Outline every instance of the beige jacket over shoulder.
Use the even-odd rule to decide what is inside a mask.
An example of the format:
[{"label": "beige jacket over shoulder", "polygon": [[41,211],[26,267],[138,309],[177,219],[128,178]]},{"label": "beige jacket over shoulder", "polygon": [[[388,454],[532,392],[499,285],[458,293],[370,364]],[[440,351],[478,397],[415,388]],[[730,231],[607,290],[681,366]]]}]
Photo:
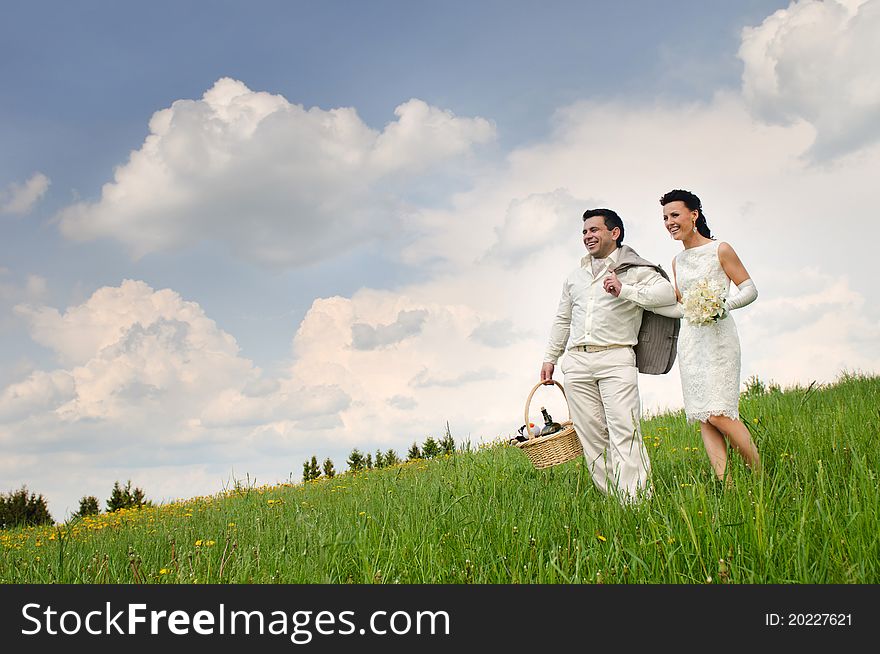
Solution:
[{"label": "beige jacket over shoulder", "polygon": [[581,259],[581,265],[569,274],[563,284],[561,297],[544,358],[545,362],[556,363],[567,347],[587,345],[605,346],[612,345],[635,346],[644,309],[674,304],[676,299],[673,285],[655,270],[646,266],[632,266],[617,275],[623,285],[618,298],[604,290],[603,281],[622,256],[637,255],[629,246],[623,245],[612,252],[605,260],[605,265],[594,277],[591,264],[592,258],[589,254]]}]

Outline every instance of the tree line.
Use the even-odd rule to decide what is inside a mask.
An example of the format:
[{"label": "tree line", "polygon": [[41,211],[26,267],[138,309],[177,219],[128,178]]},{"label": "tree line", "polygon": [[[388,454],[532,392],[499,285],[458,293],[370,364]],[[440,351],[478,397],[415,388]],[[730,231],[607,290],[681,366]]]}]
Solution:
[{"label": "tree line", "polygon": [[[374,456],[370,453],[363,454],[358,448],[353,448],[346,461],[347,471],[354,473],[371,469],[378,469],[393,466],[403,462],[394,450],[390,449],[385,452],[377,449]],[[430,436],[426,438],[420,447],[417,442],[413,442],[407,453],[406,461],[418,459],[429,459],[443,455],[450,455],[455,453],[456,446],[447,422],[446,433],[442,439],[438,440]],[[335,466],[332,460],[327,457],[320,466],[315,455],[303,462],[302,480],[306,482],[322,478],[332,478],[336,476]]]},{"label": "tree line", "polygon": [[[0,529],[49,524],[55,524],[43,495],[29,492],[25,485],[18,490],[0,494]],[[347,471],[354,473],[371,469],[378,469],[397,465],[403,462],[394,449],[365,454],[355,447],[346,459]],[[132,488],[131,479],[123,486],[117,480],[106,503],[106,512],[111,513],[120,510],[152,505],[141,488]],[[420,445],[414,441],[408,451],[405,460],[428,459],[443,455],[455,454],[456,445],[447,423],[445,436],[439,440],[430,436]],[[315,455],[304,462],[302,478],[304,482],[323,478],[333,478],[337,474],[332,460],[328,456],[320,466]],[[78,510],[71,516],[71,520],[101,513],[99,499],[90,495],[81,497]]]},{"label": "tree line", "polygon": [[[35,526],[54,523],[43,494],[30,493],[25,485],[18,490],[0,494],[0,529],[28,526]],[[119,510],[153,505],[146,499],[145,492],[139,487],[132,488],[130,479],[124,487],[116,480],[110,496],[106,501],[106,512],[111,513]],[[101,512],[99,500],[94,496],[85,496],[80,499],[78,511],[71,516],[71,520],[91,515],[96,515]]]}]

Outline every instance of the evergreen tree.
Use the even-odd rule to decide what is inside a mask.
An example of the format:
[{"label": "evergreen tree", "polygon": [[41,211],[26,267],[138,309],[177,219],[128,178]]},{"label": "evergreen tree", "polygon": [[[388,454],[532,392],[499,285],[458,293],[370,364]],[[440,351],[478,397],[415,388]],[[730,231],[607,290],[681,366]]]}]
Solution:
[{"label": "evergreen tree", "polygon": [[336,474],[332,460],[328,456],[323,463],[323,473],[326,478],[333,478]]},{"label": "evergreen tree", "polygon": [[[126,508],[128,506],[129,498],[129,493],[125,490],[122,489],[118,481],[115,481],[110,498],[106,501],[107,508],[107,512],[111,513],[122,508]],[[128,486],[130,488],[130,480]]]},{"label": "evergreen tree", "polygon": [[422,446],[422,457],[428,459],[433,458],[440,454],[441,450],[440,446],[432,436],[427,437]]},{"label": "evergreen tree", "polygon": [[318,464],[316,456],[312,456],[310,460],[306,460],[303,464],[303,481],[306,482],[320,478],[321,474],[321,470]]},{"label": "evergreen tree", "polygon": [[443,454],[451,455],[455,453],[455,442],[451,434],[451,433],[448,421],[447,420],[446,427],[446,432],[444,438],[440,442],[440,446]]},{"label": "evergreen tree", "polygon": [[365,460],[361,452],[355,447],[350,454],[346,462],[348,466],[348,470],[351,472],[357,472],[363,470],[365,465]]},{"label": "evergreen tree", "polygon": [[377,448],[375,455],[375,468],[380,469],[386,467],[385,459],[381,451]]},{"label": "evergreen tree", "polygon": [[372,455],[368,452],[365,459],[365,468],[368,470],[374,468],[373,464]]},{"label": "evergreen tree", "polygon": [[100,513],[99,500],[94,496],[83,496],[80,501],[79,506],[79,510],[75,513],[73,517],[82,517],[90,515],[97,515]]},{"label": "evergreen tree", "polygon": [[46,524],[50,524],[54,522],[48,510],[46,501],[42,495],[29,494],[25,485],[19,490],[0,495],[0,528],[8,528],[20,526],[32,526]]},{"label": "evergreen tree", "polygon": [[131,504],[131,508],[137,508],[146,505],[147,503],[144,491],[137,487],[131,491],[130,500]]},{"label": "evergreen tree", "polygon": [[421,458],[422,456],[421,452],[417,443],[414,441],[408,452],[407,456],[407,460],[412,460]]},{"label": "evergreen tree", "polygon": [[120,509],[137,508],[149,504],[146,500],[144,491],[137,487],[132,490],[131,485],[131,480],[129,480],[123,489],[117,480],[114,484],[110,497],[106,503],[108,513],[114,512]]},{"label": "evergreen tree", "polygon": [[385,466],[388,467],[396,465],[400,463],[400,460],[397,454],[392,448],[386,451],[384,456]]}]

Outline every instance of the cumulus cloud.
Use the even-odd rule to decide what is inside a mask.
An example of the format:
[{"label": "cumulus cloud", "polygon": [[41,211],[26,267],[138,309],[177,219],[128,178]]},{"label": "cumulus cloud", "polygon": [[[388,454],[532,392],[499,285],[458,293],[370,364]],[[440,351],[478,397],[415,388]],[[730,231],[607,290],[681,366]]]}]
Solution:
[{"label": "cumulus cloud", "polygon": [[503,319],[501,320],[494,320],[482,323],[471,332],[470,338],[483,345],[493,348],[504,348],[528,336],[528,334],[517,330],[511,319]]},{"label": "cumulus cloud", "polygon": [[547,246],[555,246],[572,236],[582,225],[582,214],[591,202],[574,198],[567,189],[557,189],[548,193],[534,193],[523,199],[514,199],[507,208],[503,223],[495,228],[497,241],[487,250],[486,257],[496,258],[509,267],[521,265],[525,259],[541,256]]},{"label": "cumulus cloud", "polygon": [[387,399],[386,402],[391,406],[403,410],[411,410],[416,408],[418,404],[414,398],[408,396],[396,395]]},{"label": "cumulus cloud", "polygon": [[[368,450],[374,447],[404,449],[412,442],[444,428],[447,420],[459,437],[472,434],[475,440],[488,432],[496,436],[498,428],[514,421],[523,408],[510,408],[509,401],[518,406],[523,399],[516,396],[515,380],[537,364],[524,354],[528,348],[515,352],[516,361],[493,359],[489,348],[470,337],[479,324],[493,320],[490,314],[476,306],[474,294],[465,292],[457,300],[418,284],[398,292],[363,289],[349,298],[336,297],[316,300],[294,336],[294,361],[290,377],[339,387],[352,398],[350,405],[340,412],[341,426],[332,433],[332,439],[322,443],[325,448],[357,447]],[[420,330],[387,349],[358,349],[349,346],[354,323],[390,325],[404,312],[419,312],[425,316]],[[462,279],[448,281],[457,292]],[[434,299],[429,304],[420,299],[423,294]]]},{"label": "cumulus cloud", "polygon": [[435,386],[455,388],[478,382],[489,380],[496,380],[503,377],[501,372],[489,367],[482,367],[478,369],[466,370],[452,377],[443,377],[433,374],[426,368],[422,369],[413,379],[411,383],[414,388],[426,388]]},{"label": "cumulus cloud", "polygon": [[370,350],[388,346],[401,341],[420,332],[428,314],[425,310],[400,311],[395,321],[387,325],[381,325],[373,326],[361,323],[353,323],[352,328],[352,345],[355,349],[364,350]]},{"label": "cumulus cloud", "polygon": [[195,410],[191,403],[197,398],[202,401],[232,384],[237,387],[258,376],[250,362],[238,356],[238,346],[233,338],[219,329],[194,302],[188,302],[169,289],[155,291],[143,282],[127,280],[119,286],[99,289],[85,302],[62,313],[49,306],[19,305],[15,310],[28,324],[34,340],[54,351],[65,368],[62,372],[73,380],[71,398],[54,411],[61,419],[71,422],[93,419],[124,421],[130,419],[135,408],[142,413],[161,408],[165,418]]},{"label": "cumulus cloud", "polygon": [[26,301],[37,301],[45,297],[48,291],[48,282],[44,276],[33,274],[27,274],[23,280],[17,280],[5,269],[0,269],[0,301],[12,303],[16,303]]},{"label": "cumulus cloud", "polygon": [[756,114],[764,119],[785,124],[806,120],[816,131],[811,154],[818,159],[831,158],[857,150],[880,139],[880,81],[877,76],[876,63],[880,58],[880,41],[875,37],[880,30],[880,0],[799,0],[770,16],[757,26],[744,28],[739,55],[744,63],[743,94]]},{"label": "cumulus cloud", "polygon": [[799,287],[792,287],[788,294],[767,297],[751,311],[747,322],[752,350],[749,354],[754,375],[786,385],[799,384],[806,385],[814,380],[825,382],[833,380],[842,370],[880,371],[880,322],[876,311],[869,307],[865,296],[852,288],[850,279],[836,272],[808,268],[790,272],[801,280]]},{"label": "cumulus cloud", "polygon": [[198,100],[180,100],[153,115],[146,140],[115,172],[113,181],[104,184],[99,201],[74,203],[57,214],[62,234],[77,241],[108,237],[124,243],[136,258],[154,252],[184,247],[205,239],[217,239],[239,257],[271,266],[295,266],[326,258],[393,230],[407,210],[402,195],[406,181],[438,164],[468,154],[473,146],[494,139],[495,126],[485,119],[458,117],[414,98],[395,108],[396,119],[379,132],[366,125],[353,108],[321,109],[292,104],[281,96],[251,90],[241,82],[223,77]]},{"label": "cumulus cloud", "polygon": [[75,396],[75,384],[73,376],[68,371],[58,370],[53,372],[36,371],[23,381],[8,385],[0,394],[0,421],[6,422],[23,419],[30,415],[43,413],[56,410]]},{"label": "cumulus cloud", "polygon": [[235,356],[238,347],[233,338],[217,328],[215,323],[207,317],[197,303],[185,300],[177,293],[170,289],[155,291],[143,281],[125,280],[117,287],[105,287],[98,289],[85,303],[69,308],[63,314],[53,307],[43,305],[23,304],[16,307],[16,312],[28,323],[34,340],[54,351],[64,365],[83,365],[94,359],[96,354],[109,357],[130,354],[146,341],[161,342],[165,350],[172,351],[187,343],[206,352],[222,353],[229,357]]},{"label": "cumulus cloud", "polygon": [[293,424],[325,415],[336,416],[352,399],[337,386],[281,377],[269,378],[240,354],[235,338],[218,328],[196,302],[187,301],[171,289],[155,290],[142,281],[126,280],[118,287],[103,287],[81,304],[60,312],[51,306],[17,305],[17,314],[26,321],[33,339],[54,351],[63,367],[51,372],[35,371],[25,380],[11,384],[0,395],[0,418],[10,423],[32,412],[48,414],[60,430],[81,423],[112,425],[137,425],[137,438],[173,445],[204,438],[203,443],[228,440],[239,429],[286,419]]},{"label": "cumulus cloud", "polygon": [[12,183],[4,190],[0,190],[0,214],[8,214],[23,215],[29,213],[46,192],[50,184],[49,178],[41,173],[37,172],[28,179],[24,184]]}]

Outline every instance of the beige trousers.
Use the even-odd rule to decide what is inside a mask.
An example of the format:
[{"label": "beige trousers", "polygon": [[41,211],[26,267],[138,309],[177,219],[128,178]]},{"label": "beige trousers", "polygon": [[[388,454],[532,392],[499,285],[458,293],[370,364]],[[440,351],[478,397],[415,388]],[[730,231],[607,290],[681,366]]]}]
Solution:
[{"label": "beige trousers", "polygon": [[572,421],[584,450],[585,462],[596,486],[604,493],[616,494],[624,502],[637,501],[651,495],[649,486],[650,462],[641,436],[640,419],[640,398],[638,388],[638,375],[633,348],[614,348],[594,353],[574,351],[568,351],[561,364],[566,395]]}]

